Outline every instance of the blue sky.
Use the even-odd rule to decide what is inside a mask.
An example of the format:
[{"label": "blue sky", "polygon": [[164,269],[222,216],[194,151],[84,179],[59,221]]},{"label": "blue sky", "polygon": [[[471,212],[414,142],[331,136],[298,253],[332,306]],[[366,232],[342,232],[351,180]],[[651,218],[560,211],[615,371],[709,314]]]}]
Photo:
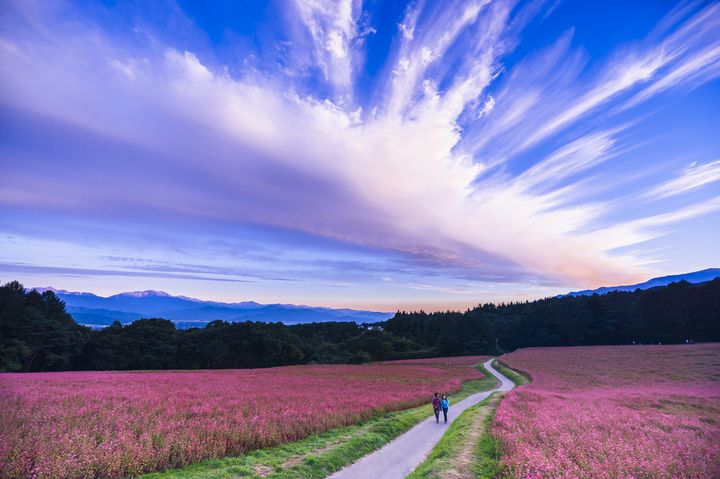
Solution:
[{"label": "blue sky", "polygon": [[0,37],[0,280],[106,294],[150,288],[207,299],[359,307],[379,310],[464,308],[482,302],[536,298],[568,291],[720,266],[720,6],[714,2],[446,1],[332,1],[122,2],[1,0]]}]

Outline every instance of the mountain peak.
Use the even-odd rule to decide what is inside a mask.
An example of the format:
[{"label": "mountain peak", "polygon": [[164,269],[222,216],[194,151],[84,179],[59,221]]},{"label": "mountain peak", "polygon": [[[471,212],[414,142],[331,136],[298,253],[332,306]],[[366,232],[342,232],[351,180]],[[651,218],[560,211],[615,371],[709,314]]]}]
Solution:
[{"label": "mountain peak", "polygon": [[113,297],[132,297],[136,298],[153,297],[170,297],[170,295],[164,291],[147,290],[143,291],[138,291],[119,293]]},{"label": "mountain peak", "polygon": [[78,295],[66,292],[58,294],[65,303],[67,310],[77,322],[95,327],[107,326],[116,321],[127,324],[138,319],[155,317],[171,320],[180,328],[201,327],[212,321],[218,320],[232,322],[254,321],[267,322],[281,322],[289,324],[330,321],[376,322],[388,319],[393,314],[379,312],[345,309],[338,309],[282,304],[267,305],[251,301],[232,303],[208,301],[182,296],[174,296],[163,291],[147,290],[126,292],[107,297],[101,297],[93,295]]}]

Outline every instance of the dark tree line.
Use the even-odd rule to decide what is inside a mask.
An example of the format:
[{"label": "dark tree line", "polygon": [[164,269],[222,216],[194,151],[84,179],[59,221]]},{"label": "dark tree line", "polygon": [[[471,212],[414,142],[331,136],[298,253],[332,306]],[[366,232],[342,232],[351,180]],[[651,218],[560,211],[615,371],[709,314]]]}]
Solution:
[{"label": "dark tree line", "polygon": [[448,354],[455,350],[459,354],[483,352],[492,354],[524,347],[545,346],[604,345],[642,343],[683,343],[687,340],[698,342],[720,342],[720,278],[705,283],[693,284],[684,281],[653,289],[630,292],[611,292],[603,295],[555,297],[529,302],[496,305],[484,304],[461,314],[454,312],[432,313],[399,313],[385,323],[385,330],[422,344],[431,344],[439,354]]},{"label": "dark tree line", "polygon": [[311,363],[358,363],[374,360],[406,357],[402,352],[418,350],[417,346],[388,333],[351,323],[318,323],[290,326],[279,323],[213,321],[203,328],[177,329],[171,321],[157,318],[139,320],[124,326],[117,322],[106,328],[91,333],[79,362],[83,369],[101,370],[116,369],[199,369],[250,368]]},{"label": "dark tree line", "polygon": [[551,298],[529,302],[496,305],[486,304],[464,312],[412,313],[400,312],[387,321],[373,324],[330,322],[289,326],[279,323],[213,321],[203,328],[177,329],[171,321],[158,318],[142,319],[127,325],[118,322],[99,331],[76,324],[54,292],[26,291],[20,283],[12,282],[0,287],[0,371],[250,368],[312,363],[360,363],[365,361],[453,355],[494,354],[522,347],[647,343],[680,343],[690,340],[698,342],[720,341],[720,278],[703,284],[678,283],[643,291],[610,293],[603,295]]}]

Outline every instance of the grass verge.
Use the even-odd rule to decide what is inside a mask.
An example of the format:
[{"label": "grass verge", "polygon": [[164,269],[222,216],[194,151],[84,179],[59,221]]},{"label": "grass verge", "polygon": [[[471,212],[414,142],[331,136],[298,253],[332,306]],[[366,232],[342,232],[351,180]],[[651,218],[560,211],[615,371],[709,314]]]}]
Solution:
[{"label": "grass verge", "polygon": [[[208,460],[183,468],[170,470],[144,475],[140,479],[205,479],[209,478],[290,479],[321,479],[377,449],[383,446],[429,416],[431,412],[427,404],[414,408],[388,413],[356,425],[338,428],[303,439],[271,448],[254,451],[241,456]],[[481,365],[476,366],[486,377],[482,379],[465,382],[459,391],[452,395],[455,401],[459,401],[472,394],[494,388],[498,381]]]},{"label": "grass verge", "polygon": [[[499,471],[500,450],[497,440],[493,437],[491,429],[495,411],[503,395],[496,393],[483,401],[465,410],[454,422],[423,463],[416,468],[406,479],[494,479]],[[500,361],[494,360],[493,367],[510,379],[518,386],[529,383],[529,378],[522,374],[509,368]]]},{"label": "grass verge", "polygon": [[491,410],[484,418],[482,424],[482,435],[475,448],[474,460],[471,469],[476,479],[493,479],[498,475],[500,455],[498,442],[492,434],[492,424],[494,413],[501,398],[498,394],[497,401],[491,406]]},{"label": "grass verge", "polygon": [[[444,479],[451,478],[455,479],[474,478],[482,471],[484,475],[479,477],[493,478],[497,460],[497,450],[489,433],[493,412],[502,395],[495,393],[486,399],[472,406],[461,413],[431,452],[425,461],[414,470],[406,479]],[[494,448],[494,454],[489,454],[489,448]],[[477,455],[482,451],[482,456]]]},{"label": "grass verge", "polygon": [[516,387],[521,386],[530,382],[531,382],[530,376],[522,372],[511,369],[501,361],[497,359],[493,361],[492,366],[502,374],[508,378],[514,383]]}]

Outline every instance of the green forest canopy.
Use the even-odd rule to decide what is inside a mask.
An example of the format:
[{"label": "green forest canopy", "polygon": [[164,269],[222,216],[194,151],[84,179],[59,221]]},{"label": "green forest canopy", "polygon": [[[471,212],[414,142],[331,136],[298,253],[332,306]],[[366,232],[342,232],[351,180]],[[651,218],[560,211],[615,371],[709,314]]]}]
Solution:
[{"label": "green forest canopy", "polygon": [[213,321],[203,328],[177,329],[172,321],[159,318],[141,319],[125,326],[117,322],[105,329],[93,330],[76,323],[66,311],[64,303],[52,292],[27,291],[17,280],[0,286],[0,371],[252,368],[311,363],[356,363],[377,360],[476,354],[495,354],[522,347],[649,343],[720,342],[720,282],[719,278],[702,284],[673,283],[669,286],[631,292],[613,292],[602,295],[554,297],[535,301],[495,305],[485,304],[463,312],[399,312],[391,319],[378,323],[327,322],[296,325],[277,323]]}]

